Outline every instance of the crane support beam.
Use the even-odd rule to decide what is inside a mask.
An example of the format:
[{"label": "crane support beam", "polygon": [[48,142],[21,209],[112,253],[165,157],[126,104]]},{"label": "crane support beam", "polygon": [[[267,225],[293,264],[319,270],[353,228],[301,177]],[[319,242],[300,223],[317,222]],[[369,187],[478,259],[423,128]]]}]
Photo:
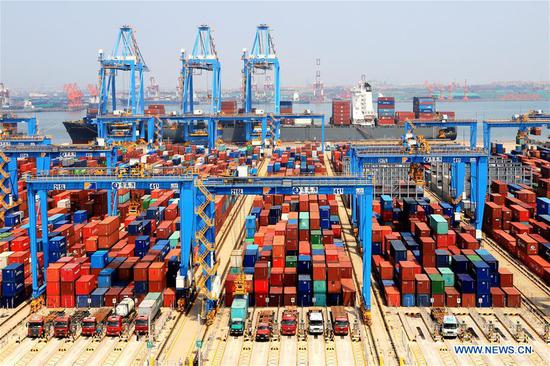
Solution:
[{"label": "crane support beam", "polygon": [[18,136],[10,136],[6,138],[0,138],[0,147],[9,146],[34,146],[47,145],[51,145],[52,141],[51,136],[47,136],[35,135],[31,136],[25,135],[20,135]]},{"label": "crane support beam", "polygon": [[21,123],[26,123],[27,127],[27,135],[32,136],[34,136],[38,134],[37,119],[36,117],[30,117],[26,118],[20,117],[9,117],[7,118],[0,118],[0,124],[15,124],[17,125]]},{"label": "crane support beam", "polygon": [[155,135],[155,117],[153,116],[141,115],[143,116],[119,116],[99,117],[92,119],[92,124],[96,125],[98,136],[98,138],[103,138],[107,143],[118,142],[135,142],[139,139],[145,140],[149,145],[153,143],[157,140],[162,139],[162,135],[158,136]]},{"label": "crane support beam", "polygon": [[483,121],[483,133],[484,149],[489,150],[491,142],[491,130],[494,128],[511,128],[516,129],[520,131],[525,131],[530,128],[537,127],[545,127],[550,129],[550,119],[542,119],[538,120],[533,120],[525,121],[503,120],[489,120]]}]

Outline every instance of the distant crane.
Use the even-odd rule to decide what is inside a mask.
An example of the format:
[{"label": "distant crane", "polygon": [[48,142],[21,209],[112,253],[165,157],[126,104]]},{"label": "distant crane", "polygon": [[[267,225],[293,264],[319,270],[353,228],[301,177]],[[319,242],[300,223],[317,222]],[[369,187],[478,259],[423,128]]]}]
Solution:
[{"label": "distant crane", "polygon": [[[133,29],[127,25],[123,25],[120,29],[116,42],[110,56],[105,56],[103,50],[99,50],[98,60],[100,64],[99,75],[99,115],[104,115],[117,110],[116,81],[119,71],[125,71],[130,73],[128,89],[128,98],[126,110],[134,115],[143,115],[144,111],[144,85],[143,72],[149,71],[138,46]],[[108,107],[110,101],[110,110]]]},{"label": "distant crane", "polygon": [[87,86],[87,90],[90,97],[90,103],[94,104],[98,104],[99,102],[99,97],[98,99],[99,92],[97,86],[92,84],[88,84]]},{"label": "distant crane", "polygon": [[159,85],[156,81],[154,76],[151,76],[149,80],[149,84],[146,88],[146,91],[147,97],[152,98],[158,98],[160,95],[160,90]]},{"label": "distant crane", "polygon": [[316,74],[313,89],[314,102],[320,103],[324,102],[324,86],[321,81],[320,60],[318,57],[316,60]]},{"label": "distant crane", "polygon": [[67,95],[67,106],[69,110],[81,110],[83,107],[83,93],[79,88],[76,83],[64,84],[64,90]]},{"label": "distant crane", "polygon": [[269,26],[265,24],[260,24],[257,28],[252,48],[249,54],[245,48],[242,53],[243,67],[243,86],[244,108],[246,113],[251,113],[252,109],[252,92],[253,74],[258,72],[258,74],[265,73],[269,70],[273,70],[274,74],[273,78],[274,82],[274,110],[275,114],[280,114],[280,88],[279,61],[275,49],[272,35]]},{"label": "distant crane", "polygon": [[463,88],[464,92],[463,101],[467,101],[469,100],[468,95],[467,81],[465,78],[464,83],[464,90]]}]

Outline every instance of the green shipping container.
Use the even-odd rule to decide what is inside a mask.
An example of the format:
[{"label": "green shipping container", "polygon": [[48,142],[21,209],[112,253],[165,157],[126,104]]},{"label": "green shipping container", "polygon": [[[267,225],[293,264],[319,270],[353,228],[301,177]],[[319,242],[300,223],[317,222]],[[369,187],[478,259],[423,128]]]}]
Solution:
[{"label": "green shipping container", "polygon": [[320,243],[318,244],[312,244],[312,250],[317,249],[315,250],[321,249],[319,250],[324,250],[324,245]]},{"label": "green shipping container", "polygon": [[442,276],[439,274],[430,274],[429,276],[431,283],[431,291],[432,295],[435,294],[444,294],[445,288],[445,283]]},{"label": "green shipping container", "polygon": [[314,305],[317,306],[322,306],[322,307],[326,306],[326,293],[315,293],[314,291],[313,295],[313,299],[314,297],[315,299]]},{"label": "green shipping container", "polygon": [[302,230],[309,230],[309,220],[301,219],[299,221],[299,229]]},{"label": "green shipping container", "polygon": [[327,289],[326,285],[326,281],[322,280],[316,280],[314,281],[313,282],[313,291],[316,292],[322,293],[326,293],[326,289]]},{"label": "green shipping container", "polygon": [[478,262],[483,260],[477,255],[467,255],[466,257],[472,262]]},{"label": "green shipping container", "polygon": [[431,229],[436,233],[434,234],[447,234],[448,232],[448,223],[443,216],[442,216],[438,214],[433,214],[429,216],[429,225]]},{"label": "green shipping container", "polygon": [[149,206],[151,201],[151,199],[150,195],[145,195],[141,198],[142,204],[142,209],[146,210]]},{"label": "green shipping container", "polygon": [[297,265],[297,256],[286,256],[285,266],[295,268]]},{"label": "green shipping container", "polygon": [[444,267],[438,269],[444,281],[445,285],[445,287],[454,287],[455,283],[455,277],[453,272],[450,268]]},{"label": "green shipping container", "polygon": [[240,274],[241,272],[241,268],[237,267],[230,267],[229,272],[229,274]]},{"label": "green shipping container", "polygon": [[317,245],[322,244],[322,234],[320,230],[312,230],[310,233],[310,243],[313,245]]},{"label": "green shipping container", "polygon": [[299,214],[299,218],[300,220],[304,219],[302,220],[308,220],[309,222],[309,212],[300,212]]},{"label": "green shipping container", "polygon": [[180,231],[176,231],[169,237],[170,247],[172,249],[173,249],[177,247],[180,241]]},{"label": "green shipping container", "polygon": [[246,238],[244,241],[244,243],[245,245],[250,244],[254,244],[254,239],[252,238]]}]

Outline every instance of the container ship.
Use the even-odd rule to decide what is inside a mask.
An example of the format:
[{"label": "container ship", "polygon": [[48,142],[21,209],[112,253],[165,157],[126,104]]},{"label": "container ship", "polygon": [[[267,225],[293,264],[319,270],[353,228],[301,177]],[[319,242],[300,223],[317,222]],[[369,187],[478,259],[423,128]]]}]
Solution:
[{"label": "container ship", "polygon": [[[367,81],[363,80],[352,91],[352,99],[333,99],[332,104],[332,114],[329,125],[325,126],[325,141],[353,141],[383,139],[393,139],[401,137],[403,133],[403,126],[406,120],[442,120],[455,118],[455,112],[436,112],[435,100],[431,97],[413,97],[413,111],[395,111],[395,97],[385,97],[380,95],[377,100],[377,111],[375,112],[373,105],[372,87]],[[313,124],[313,119],[301,119],[297,120],[283,119],[280,137],[283,142],[321,140],[321,126]],[[75,121],[65,121],[64,125],[73,143],[88,143],[97,137],[97,131],[91,120],[97,115],[97,108],[89,108],[83,120]],[[455,127],[442,128],[434,127],[432,128],[418,128],[417,133],[429,139],[440,139],[455,140],[457,135]],[[223,125],[222,139],[227,142],[241,143],[246,141],[244,124]],[[164,137],[176,143],[183,142],[183,126],[175,123],[164,126],[163,133]],[[242,111],[238,109],[236,100],[227,100],[222,102],[222,114],[237,114]],[[164,113],[164,105],[149,105],[145,113],[151,115]],[[281,115],[292,113],[292,101],[281,101]]]}]

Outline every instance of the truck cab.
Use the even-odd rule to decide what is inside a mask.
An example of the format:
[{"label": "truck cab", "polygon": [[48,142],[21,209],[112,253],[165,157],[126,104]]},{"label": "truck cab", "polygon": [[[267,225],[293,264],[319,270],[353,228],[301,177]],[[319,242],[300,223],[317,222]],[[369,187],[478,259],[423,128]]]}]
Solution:
[{"label": "truck cab", "polygon": [[323,314],[321,310],[310,310],[308,313],[308,332],[313,335],[317,335],[325,333],[324,332],[324,323]]},{"label": "truck cab", "polygon": [[70,317],[66,315],[61,315],[63,316],[57,316],[54,320],[54,336],[59,338],[63,338],[68,337],[71,333],[71,319]]},{"label": "truck cab", "polygon": [[261,322],[257,325],[256,332],[256,338],[255,336],[256,341],[269,341],[271,336],[271,329],[272,331],[270,324]]},{"label": "truck cab", "polygon": [[456,316],[452,315],[445,315],[443,319],[442,325],[442,329],[441,333],[443,337],[454,338],[458,337],[459,329],[459,324],[457,319]]},{"label": "truck cab", "polygon": [[349,332],[349,321],[347,313],[343,307],[338,306],[331,309],[331,318],[333,329],[335,335],[339,335],[346,336]]},{"label": "truck cab", "polygon": [[148,316],[144,315],[140,315],[136,317],[135,326],[135,332],[140,335],[147,334],[149,330],[149,321]]},{"label": "truck cab", "polygon": [[27,334],[29,338],[40,338],[45,336],[45,323],[44,316],[40,315],[34,315],[29,319],[27,327],[28,326]]},{"label": "truck cab", "polygon": [[248,315],[248,298],[235,298],[232,303],[231,307],[230,316],[230,334],[239,336],[244,333],[246,319]]},{"label": "truck cab", "polygon": [[81,334],[84,336],[93,336],[96,334],[97,330],[97,325],[96,318],[92,316],[90,316],[82,319],[81,326]]},{"label": "truck cab", "polygon": [[281,334],[286,335],[294,335],[296,334],[297,326],[297,315],[295,309],[294,311],[290,310],[285,310],[283,313],[281,321]]},{"label": "truck cab", "polygon": [[118,315],[114,315],[109,317],[107,321],[106,334],[108,336],[120,336],[122,332],[123,328],[123,326],[122,317]]}]

